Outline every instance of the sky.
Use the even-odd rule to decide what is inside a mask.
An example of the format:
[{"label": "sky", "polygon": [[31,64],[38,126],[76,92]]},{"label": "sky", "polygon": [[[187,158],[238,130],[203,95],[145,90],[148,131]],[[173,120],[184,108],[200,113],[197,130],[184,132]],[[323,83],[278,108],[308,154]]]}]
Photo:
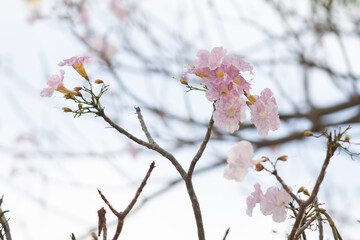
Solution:
[{"label": "sky", "polygon": [[[71,56],[93,54],[72,33],[69,24],[58,18],[56,14],[65,12],[58,1],[43,1],[37,5],[19,0],[8,1],[0,0],[0,84],[0,99],[3,103],[0,118],[0,194],[4,195],[3,210],[8,210],[13,239],[51,239],[55,240],[68,239],[72,232],[80,239],[90,239],[89,230],[97,226],[97,210],[105,205],[96,192],[98,187],[119,210],[125,208],[152,161],[157,165],[143,193],[144,198],[164,187],[166,182],[178,177],[172,166],[158,155],[142,149],[134,156],[131,151],[138,147],[118,134],[99,118],[88,115],[77,118],[62,112],[60,108],[72,106],[58,94],[51,98],[40,98],[39,94],[50,75],[59,73],[60,67],[56,65],[62,60]],[[109,32],[108,40],[117,50],[113,56],[119,66],[119,75],[126,80],[127,87],[134,90],[138,97],[157,106],[165,107],[176,113],[186,114],[188,100],[196,117],[205,121],[209,119],[212,106],[203,96],[196,92],[185,93],[185,89],[178,82],[187,60],[193,60],[198,49],[210,49],[215,46],[223,46],[231,52],[241,52],[247,59],[256,61],[254,91],[260,91],[264,86],[272,88],[276,86],[266,73],[271,66],[261,66],[261,57],[272,55],[284,57],[281,45],[271,52],[271,42],[262,42],[263,36],[256,29],[243,25],[236,25],[232,20],[253,17],[275,33],[282,32],[279,21],[261,1],[239,1],[236,9],[229,0],[219,5],[217,1],[174,1],[148,0],[126,2],[135,16],[158,38],[163,40],[161,52],[154,52],[148,45],[150,41],[139,32],[131,30],[136,24],[126,19],[119,19],[110,12],[105,1],[90,1],[89,8],[92,23],[98,32],[94,35]],[[254,217],[246,216],[246,198],[253,190],[253,185],[259,181],[265,188],[277,183],[270,175],[249,172],[245,183],[229,181],[223,177],[223,165],[195,178],[194,182],[202,209],[207,239],[222,239],[227,228],[231,227],[228,239],[284,239],[292,224],[291,220],[278,224],[273,222],[269,216],[262,216],[259,207],[254,209]],[[184,185],[180,184],[147,203],[127,219],[121,239],[196,239],[196,229],[191,207]],[[328,200],[325,205],[334,216],[345,239],[358,240],[359,230],[360,208],[357,203],[360,197],[359,162],[341,154],[335,156],[328,170],[321,197]],[[272,158],[286,154],[290,160],[280,167],[279,171],[294,189],[303,185],[311,189],[325,153],[325,142],[317,139],[308,139],[299,143],[295,142],[272,149],[261,149],[255,153],[255,157],[268,156]],[[98,58],[94,57],[86,67],[91,78],[99,78],[111,84],[108,95],[104,97],[104,102],[112,117],[121,124],[137,134],[142,134],[133,107],[142,104],[126,97],[126,92],[104,67]],[[160,143],[166,146],[172,137],[192,135],[202,137],[206,132],[197,127],[187,129],[176,123],[168,123],[174,129],[170,134],[166,130],[167,122],[150,115],[149,111],[144,110],[144,116],[150,129],[155,131]],[[319,106],[330,104],[344,99],[334,85],[318,81],[313,83],[313,96]],[[203,167],[215,162],[217,156],[225,156],[232,141],[211,142],[199,166]],[[148,73],[122,47],[129,40],[137,49],[156,59],[157,55],[169,57],[147,64]],[[284,89],[300,89],[297,82],[288,80],[300,73],[296,68],[281,66],[273,70]],[[196,152],[195,146],[172,151],[185,166]],[[67,85],[76,86],[86,83],[70,68],[65,68]],[[166,81],[148,69],[159,66],[172,72],[172,80]],[[308,127],[308,123],[299,121],[297,126],[288,125],[277,133],[271,133],[269,137],[274,137],[292,128],[301,129]],[[300,107],[304,105],[303,93],[299,90],[287,92]],[[318,57],[327,57],[330,62],[336,61],[341,54],[335,44],[330,52]],[[173,35],[191,43],[194,47],[183,49],[166,34]],[[38,8],[45,17],[32,23],[28,21],[33,10]],[[286,96],[276,90],[282,109],[290,109]],[[305,14],[309,6],[300,3],[297,9],[301,14]],[[217,12],[199,10],[211,4],[215,4]],[[174,52],[178,60],[178,66],[170,61]],[[356,53],[360,46],[355,42],[351,46]],[[309,232],[309,239],[315,239],[317,232]],[[108,210],[108,223],[113,222],[114,218]],[[351,55],[351,62],[359,63],[359,59]],[[359,134],[355,130],[354,139],[359,139]],[[220,26],[219,18],[227,20]],[[346,68],[338,63],[338,69]],[[314,73],[321,79],[321,73]]]}]

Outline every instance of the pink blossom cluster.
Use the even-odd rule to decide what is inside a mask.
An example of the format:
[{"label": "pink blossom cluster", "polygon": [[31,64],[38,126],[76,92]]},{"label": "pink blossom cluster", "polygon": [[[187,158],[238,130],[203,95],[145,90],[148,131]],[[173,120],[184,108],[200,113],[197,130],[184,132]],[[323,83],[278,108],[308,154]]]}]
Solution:
[{"label": "pink blossom cluster", "polygon": [[260,208],[261,212],[265,215],[272,215],[272,219],[276,222],[281,222],[285,221],[287,214],[287,210],[286,205],[291,201],[291,197],[284,188],[279,189],[275,186],[268,188],[264,195],[259,184],[254,184],[255,190],[247,199],[247,209],[246,213],[250,216],[252,216],[253,209],[258,202],[260,204]]},{"label": "pink blossom cluster", "polygon": [[[80,96],[81,94],[77,91],[73,91],[68,89],[64,86],[63,82],[65,71],[61,69],[60,72],[60,76],[58,75],[52,75],[48,81],[47,83],[48,87],[43,89],[40,94],[41,97],[50,97],[53,95],[54,91],[58,91],[63,93],[67,95],[71,95]],[[57,65],[61,66],[65,66],[66,65],[71,66],[82,76],[86,79],[89,80],[89,79],[84,67],[84,61],[90,61],[90,57],[77,57],[75,56],[71,58],[64,60]]]},{"label": "pink blossom cluster", "polygon": [[[219,126],[225,126],[228,132],[232,133],[239,129],[239,123],[244,122],[246,118],[245,114],[246,104],[250,105],[251,111],[251,122],[257,127],[258,131],[261,136],[267,136],[269,129],[274,131],[279,128],[279,120],[276,102],[270,89],[266,89],[262,92],[260,97],[255,97],[250,95],[251,84],[240,74],[244,72],[252,73],[253,67],[248,63],[239,58],[232,56],[226,54],[226,50],[221,47],[216,47],[210,52],[205,50],[201,50],[197,53],[198,59],[194,61],[194,65],[184,73],[183,77],[188,74],[194,74],[202,78],[202,84],[206,89],[206,96],[209,101],[215,101],[215,110],[213,115],[215,124]],[[248,98],[249,103],[242,99],[243,95]]]}]

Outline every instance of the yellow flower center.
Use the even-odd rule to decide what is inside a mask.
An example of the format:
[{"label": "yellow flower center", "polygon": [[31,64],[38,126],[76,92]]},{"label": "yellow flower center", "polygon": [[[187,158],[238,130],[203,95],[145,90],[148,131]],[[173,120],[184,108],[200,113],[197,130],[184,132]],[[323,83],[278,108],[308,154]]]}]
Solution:
[{"label": "yellow flower center", "polygon": [[236,111],[234,108],[231,108],[227,110],[226,113],[228,116],[233,117],[235,115]]},{"label": "yellow flower center", "polygon": [[200,70],[200,71],[196,73],[196,75],[202,78],[208,77],[204,72],[204,70]]},{"label": "yellow flower center", "polygon": [[219,78],[223,77],[225,73],[224,72],[223,70],[218,70],[217,73],[217,78]]},{"label": "yellow flower center", "polygon": [[237,77],[233,79],[233,82],[238,85],[240,85],[240,79]]}]

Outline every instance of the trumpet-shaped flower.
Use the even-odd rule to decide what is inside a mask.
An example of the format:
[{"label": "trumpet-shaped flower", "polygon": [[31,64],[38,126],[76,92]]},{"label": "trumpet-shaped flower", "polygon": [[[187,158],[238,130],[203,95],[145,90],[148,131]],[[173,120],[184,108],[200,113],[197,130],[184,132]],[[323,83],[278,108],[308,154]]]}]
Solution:
[{"label": "trumpet-shaped flower", "polygon": [[249,216],[252,216],[253,209],[257,203],[259,203],[261,212],[265,215],[272,215],[272,219],[276,222],[281,222],[285,221],[287,214],[287,210],[286,205],[291,201],[291,197],[284,188],[278,189],[276,186],[268,188],[264,195],[259,184],[254,184],[255,190],[247,199],[247,211],[246,211]]},{"label": "trumpet-shaped flower", "polygon": [[280,120],[278,114],[278,109],[276,101],[270,89],[266,88],[261,93],[261,97],[255,96],[256,100],[250,107],[251,111],[251,121],[257,128],[259,135],[264,137],[268,135],[269,129],[273,131],[277,130],[280,126]]},{"label": "trumpet-shaped flower", "polygon": [[260,203],[260,209],[264,215],[272,215],[272,219],[276,222],[281,222],[285,221],[287,214],[287,207],[286,209],[287,204],[291,201],[291,196],[288,194],[284,188],[279,189],[276,187],[271,187],[269,188],[268,188],[265,194]]},{"label": "trumpet-shaped flower", "polygon": [[74,95],[79,96],[80,93],[75,91],[72,91],[66,88],[63,83],[64,75],[65,74],[64,70],[60,70],[60,76],[58,75],[52,75],[48,81],[47,84],[49,87],[42,90],[40,94],[41,97],[50,97],[53,95],[54,91],[58,91],[68,95]]},{"label": "trumpet-shaped flower", "polygon": [[85,70],[84,65],[85,60],[86,62],[90,61],[90,57],[88,56],[82,57],[78,57],[74,56],[74,57],[67,59],[64,60],[57,65],[61,66],[65,66],[66,65],[71,66],[83,77],[87,80],[89,80],[89,78]]},{"label": "trumpet-shaped flower", "polygon": [[253,149],[251,143],[247,141],[243,140],[244,141],[241,141],[236,145],[228,151],[227,167],[225,168],[224,175],[225,178],[231,180],[233,179],[237,181],[243,181],[245,176],[248,172],[248,169],[252,167],[254,165],[252,160],[253,156]]},{"label": "trumpet-shaped flower", "polygon": [[49,87],[42,90],[40,94],[41,97],[50,97],[53,95],[54,91],[60,89],[64,88],[63,81],[65,72],[62,70],[60,70],[60,76],[56,75],[52,75],[48,81],[47,84]]},{"label": "trumpet-shaped flower", "polygon": [[245,112],[245,108],[246,104],[244,100],[238,97],[224,97],[217,101],[216,100],[215,107],[216,109],[213,114],[214,121],[216,125],[221,126],[225,126],[227,131],[230,133],[232,133],[239,129],[239,122],[244,122],[246,117]]}]

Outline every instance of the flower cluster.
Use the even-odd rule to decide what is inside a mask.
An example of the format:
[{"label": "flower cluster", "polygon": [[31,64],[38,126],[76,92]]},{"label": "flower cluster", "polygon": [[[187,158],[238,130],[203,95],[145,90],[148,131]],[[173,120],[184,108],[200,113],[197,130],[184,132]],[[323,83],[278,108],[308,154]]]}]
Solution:
[{"label": "flower cluster", "polygon": [[272,219],[276,222],[281,222],[285,221],[287,214],[287,210],[286,206],[292,199],[290,195],[286,192],[284,188],[279,189],[276,187],[269,187],[264,195],[259,184],[254,184],[255,190],[247,199],[247,209],[246,213],[250,216],[252,216],[253,209],[258,202],[260,204],[260,208],[261,212],[265,215],[272,215]]},{"label": "flower cluster", "polygon": [[[52,75],[48,81],[47,84],[49,87],[42,90],[40,94],[41,97],[50,97],[53,95],[54,91],[58,91],[64,93],[66,97],[67,96],[71,97],[72,96],[81,96],[81,93],[79,92],[79,88],[75,88],[74,91],[68,89],[64,86],[63,82],[65,71],[61,69],[60,72],[60,76],[56,75]],[[84,62],[90,60],[90,57],[77,57],[75,56],[71,58],[64,60],[57,65],[61,66],[68,65],[73,67],[79,74],[87,80],[89,80],[89,78],[85,70],[84,66]]]},{"label": "flower cluster", "polygon": [[[280,123],[278,113],[276,102],[270,89],[263,90],[260,97],[250,95],[251,84],[239,73],[248,72],[253,75],[253,67],[248,63],[236,57],[227,55],[225,49],[221,47],[216,47],[210,52],[205,50],[201,50],[197,53],[198,59],[194,61],[194,65],[182,75],[193,74],[202,78],[202,83],[206,90],[206,96],[209,101],[215,101],[214,121],[217,126],[225,126],[228,132],[232,133],[239,129],[239,122],[244,122],[246,118],[245,113],[246,104],[250,105],[251,113],[251,122],[257,127],[258,131],[261,136],[267,136],[269,129],[274,131],[279,128]],[[249,101],[245,101],[241,96],[245,96]]]},{"label": "flower cluster", "polygon": [[[260,209],[264,215],[272,215],[273,220],[276,222],[281,222],[285,220],[287,210],[286,206],[291,200],[291,196],[282,187],[280,190],[276,187],[269,187],[264,195],[258,182],[255,186],[255,191],[247,199],[247,215],[252,216],[253,209],[258,202],[260,205]],[[256,170],[260,171],[265,168],[261,164],[270,160],[266,156],[258,160],[253,160],[254,151],[250,142],[243,140],[228,151],[227,165],[224,171],[224,176],[226,179],[238,181],[243,181],[249,170],[255,166],[256,166]],[[284,161],[286,156],[278,157],[278,160]]]}]

